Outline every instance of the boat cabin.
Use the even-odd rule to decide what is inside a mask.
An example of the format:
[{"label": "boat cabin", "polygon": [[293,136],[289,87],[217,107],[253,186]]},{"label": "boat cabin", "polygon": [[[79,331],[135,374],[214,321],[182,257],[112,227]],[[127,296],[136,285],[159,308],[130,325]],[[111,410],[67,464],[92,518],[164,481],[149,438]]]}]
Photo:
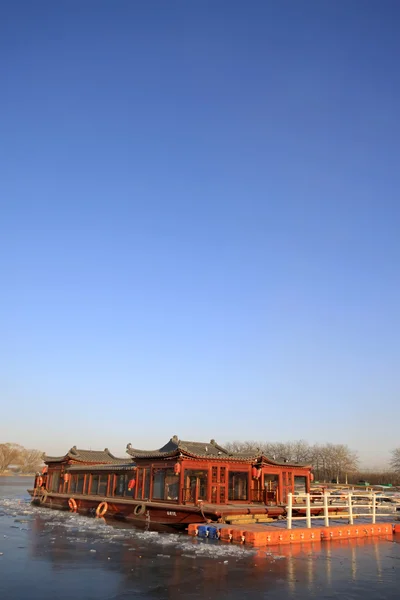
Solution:
[{"label": "boat cabin", "polygon": [[213,505],[247,504],[256,503],[273,506],[286,504],[288,492],[310,492],[311,466],[272,460],[261,452],[239,453],[230,452],[212,440],[208,443],[179,440],[175,435],[161,448],[154,450],[138,450],[127,444],[128,459],[115,458],[106,447],[104,451],[81,450],[74,446],[62,457],[43,456],[46,466],[42,475],[43,481],[41,485],[49,492],[63,494],[81,494],[106,498],[125,497],[137,502],[144,500],[156,503],[166,503],[180,505],[197,505],[201,503]]},{"label": "boat cabin", "polygon": [[134,449],[129,443],[126,450],[136,464],[134,499],[139,500],[149,499],[153,501],[196,505],[200,502],[218,505],[224,504],[259,503],[274,505],[287,503],[288,492],[309,492],[311,466],[276,461],[264,456],[261,452],[243,453],[231,453],[213,440],[208,443],[187,441],[183,441],[174,436],[160,449],[150,451]]},{"label": "boat cabin", "polygon": [[103,496],[123,496],[128,494],[129,481],[135,468],[133,461],[128,458],[117,458],[106,448],[102,451],[86,450],[78,449],[74,445],[64,456],[58,457],[42,456],[46,466],[42,474],[42,484],[50,492],[70,494],[83,494]]}]

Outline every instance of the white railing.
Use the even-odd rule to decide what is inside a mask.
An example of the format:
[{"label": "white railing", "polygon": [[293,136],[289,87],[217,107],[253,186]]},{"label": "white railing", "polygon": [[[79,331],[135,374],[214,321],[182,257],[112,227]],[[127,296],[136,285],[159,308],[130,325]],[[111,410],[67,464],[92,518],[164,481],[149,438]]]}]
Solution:
[{"label": "white railing", "polygon": [[[329,528],[329,523],[330,513],[336,509],[347,509],[347,513],[333,515],[335,519],[342,518],[348,518],[349,525],[354,523],[354,517],[372,517],[372,523],[375,524],[377,517],[388,517],[389,513],[376,513],[377,505],[380,500],[388,499],[391,504],[392,512],[400,508],[400,504],[394,503],[392,497],[373,492],[365,493],[361,492],[354,493],[345,491],[339,495],[326,492],[319,494],[301,493],[295,495],[291,493],[288,494],[288,504],[286,508],[287,516],[287,529],[292,529],[292,522],[295,520],[305,520],[307,528],[311,528],[311,519],[324,519],[324,525]],[[293,511],[297,513],[299,509],[305,510],[305,516],[293,516]],[[323,515],[312,515],[315,509],[323,509]],[[369,508],[368,512],[358,512],[359,508]],[[305,499],[299,503],[298,500]],[[362,503],[364,499],[368,502]],[[354,507],[358,508],[354,511]]]}]

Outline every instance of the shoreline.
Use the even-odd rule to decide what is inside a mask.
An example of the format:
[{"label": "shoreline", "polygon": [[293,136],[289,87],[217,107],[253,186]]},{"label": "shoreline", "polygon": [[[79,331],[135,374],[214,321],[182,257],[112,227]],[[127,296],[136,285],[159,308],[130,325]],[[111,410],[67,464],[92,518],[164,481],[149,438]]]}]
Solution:
[{"label": "shoreline", "polygon": [[4,473],[0,473],[0,478],[5,477],[25,477],[23,478],[30,477],[35,477],[35,474],[16,474]]}]

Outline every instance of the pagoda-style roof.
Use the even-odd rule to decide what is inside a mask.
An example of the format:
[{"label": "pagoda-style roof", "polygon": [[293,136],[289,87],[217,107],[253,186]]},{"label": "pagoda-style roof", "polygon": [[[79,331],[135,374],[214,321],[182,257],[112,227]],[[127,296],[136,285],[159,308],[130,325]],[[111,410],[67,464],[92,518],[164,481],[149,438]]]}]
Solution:
[{"label": "pagoda-style roof", "polygon": [[262,453],[259,453],[257,459],[258,462],[264,464],[269,464],[277,466],[281,466],[293,468],[305,468],[310,469],[313,467],[309,464],[303,463],[291,462],[287,460],[276,460],[269,457]]},{"label": "pagoda-style roof", "polygon": [[127,453],[135,459],[146,458],[166,458],[185,455],[190,457],[199,458],[207,458],[221,460],[237,460],[248,461],[258,456],[254,452],[248,453],[232,453],[220,445],[213,439],[208,442],[201,442],[180,440],[177,436],[173,436],[163,447],[153,450],[144,450],[133,448],[131,444],[127,444]]},{"label": "pagoda-style roof", "polygon": [[71,461],[84,463],[119,464],[123,464],[127,462],[126,458],[124,459],[116,457],[106,448],[100,451],[96,450],[91,450],[79,449],[74,445],[64,456],[54,457],[43,454],[43,461],[46,463],[67,462]]},{"label": "pagoda-style roof", "polygon": [[277,466],[282,466],[298,468],[309,468],[309,465],[304,465],[296,463],[290,463],[286,461],[277,461],[265,456],[261,450],[257,449],[244,452],[230,452],[218,444],[213,438],[209,443],[205,442],[186,441],[180,440],[177,436],[173,436],[165,445],[158,449],[152,450],[144,450],[133,448],[131,444],[127,444],[127,453],[134,459],[147,459],[170,458],[184,456],[199,458],[208,458],[213,460],[250,462],[265,463]]},{"label": "pagoda-style roof", "polygon": [[209,442],[197,442],[180,440],[177,436],[173,436],[165,445],[158,449],[152,450],[147,450],[135,449],[129,443],[127,446],[127,453],[134,458],[164,458],[182,455],[187,455],[196,457],[225,458],[225,461],[231,455],[226,449],[218,445],[213,439]]}]

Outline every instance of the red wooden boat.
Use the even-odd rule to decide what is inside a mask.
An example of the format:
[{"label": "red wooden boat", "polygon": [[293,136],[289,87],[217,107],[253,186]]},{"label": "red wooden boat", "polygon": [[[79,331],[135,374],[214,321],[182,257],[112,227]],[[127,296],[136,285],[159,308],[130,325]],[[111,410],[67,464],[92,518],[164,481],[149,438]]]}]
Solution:
[{"label": "red wooden boat", "polygon": [[128,459],[114,457],[107,448],[103,451],[79,450],[74,446],[62,457],[44,456],[45,467],[42,474],[36,476],[34,489],[29,490],[33,502],[44,506],[125,520],[137,526],[155,529],[171,528],[184,529],[191,523],[213,521],[226,522],[243,517],[260,521],[284,516],[288,492],[310,492],[311,466],[271,460],[261,452],[251,453],[231,453],[213,440],[208,443],[183,441],[174,436],[160,449],[150,451],[134,449],[129,443],[127,447]]}]

